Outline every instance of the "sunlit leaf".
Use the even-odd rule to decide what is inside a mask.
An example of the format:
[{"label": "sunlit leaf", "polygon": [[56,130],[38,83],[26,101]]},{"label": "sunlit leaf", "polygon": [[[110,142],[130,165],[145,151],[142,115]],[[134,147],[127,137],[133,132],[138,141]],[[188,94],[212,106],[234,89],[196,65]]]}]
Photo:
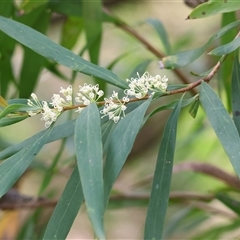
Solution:
[{"label": "sunlit leaf", "polygon": [[[219,79],[218,83],[219,93],[221,93],[221,98],[224,99],[226,95],[227,107],[228,112],[231,112],[232,108],[231,95],[231,85],[232,69],[234,57],[234,52],[233,52],[229,54],[228,54],[227,58],[226,58],[222,61],[224,57],[223,55],[219,60],[221,63],[221,68],[219,69],[219,73],[218,75]],[[224,45],[230,42],[234,39],[237,34],[238,29],[234,28],[228,32],[228,34],[223,35],[220,39],[220,45]],[[227,25],[232,22],[236,21],[236,13],[234,12],[229,12],[231,13],[226,13],[222,14],[222,18],[221,25],[222,27]],[[224,91],[221,90],[225,89],[224,90]]]},{"label": "sunlit leaf", "polygon": [[238,54],[236,54],[234,61],[233,69],[232,74],[231,94],[232,98],[232,105],[233,119],[239,134],[240,136],[240,65],[238,59]]},{"label": "sunlit leaf", "polygon": [[221,101],[216,94],[208,84],[203,81],[201,85],[200,96],[200,101],[203,108],[211,125],[215,132],[225,151],[229,158],[236,173],[240,178],[240,166],[239,162],[240,156],[240,140],[238,132],[236,127],[228,113],[224,107]]},{"label": "sunlit leaf", "polygon": [[207,2],[202,4],[201,4],[193,10],[190,14],[187,19],[195,19],[208,17],[213,15],[218,14],[230,12],[232,12],[240,9],[240,4],[239,0],[232,0],[228,1],[224,0],[211,0]]},{"label": "sunlit leaf", "polygon": [[207,54],[211,55],[214,55],[219,56],[228,54],[236,50],[240,45],[240,37],[239,37],[235,39],[229,43],[221,46],[212,50],[212,51]]},{"label": "sunlit leaf", "polygon": [[20,9],[25,11],[26,13],[31,11],[36,8],[45,4],[49,1],[47,0],[36,1],[34,0],[23,0],[20,5],[19,7]]},{"label": "sunlit leaf", "polygon": [[69,179],[67,184],[56,206],[47,226],[43,239],[46,240],[51,239],[55,239],[57,240],[62,239],[66,239],[74,220],[76,217],[83,199],[83,195],[82,188],[78,171],[78,167],[75,167],[70,178]]},{"label": "sunlit leaf", "polygon": [[75,145],[78,167],[84,195],[85,201],[87,207],[88,215],[92,223],[96,236],[100,239],[105,239],[104,226],[103,228],[104,199],[103,192],[104,194],[103,181],[103,154],[101,134],[100,119],[99,111],[95,103],[92,103],[81,112],[78,117],[76,122],[75,133]]},{"label": "sunlit leaf", "polygon": [[144,239],[161,239],[162,237],[165,218],[166,213],[168,205],[173,165],[175,148],[177,127],[177,124],[182,102],[182,97],[178,103],[168,120],[165,126],[159,150],[155,171],[153,181],[150,200],[149,201],[147,216],[146,220],[145,227]]},{"label": "sunlit leaf", "polygon": [[1,96],[0,97],[0,107],[5,108],[9,105],[8,104],[6,100]]}]

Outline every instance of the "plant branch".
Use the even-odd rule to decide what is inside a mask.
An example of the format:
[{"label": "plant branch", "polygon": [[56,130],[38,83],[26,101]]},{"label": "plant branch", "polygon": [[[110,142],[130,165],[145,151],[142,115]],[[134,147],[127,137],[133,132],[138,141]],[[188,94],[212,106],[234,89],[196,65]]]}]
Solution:
[{"label": "plant branch", "polygon": [[[202,78],[201,78],[195,82],[188,85],[187,87],[175,90],[169,92],[169,94],[173,94],[182,93],[188,91],[189,91],[194,88],[201,84],[202,81],[209,82],[217,72],[219,69],[222,63],[226,58],[229,55],[225,54],[227,55],[223,55],[208,75]],[[240,30],[237,35],[236,35],[234,39],[235,39],[240,36]]]},{"label": "plant branch", "polygon": [[[178,164],[174,165],[173,169],[173,173],[176,173],[184,171],[188,171],[188,170],[196,172],[203,173],[210,176],[214,178],[216,178],[224,182],[229,186],[234,188],[240,190],[240,180],[236,177],[228,173],[217,167],[207,163],[192,162],[188,161]],[[152,180],[153,176],[152,174],[151,174],[133,185],[135,187],[148,183]]]},{"label": "plant branch", "polygon": [[195,172],[198,172],[203,173],[210,176],[218,179],[224,182],[231,187],[240,190],[240,180],[236,177],[228,173],[217,167],[207,163],[191,162],[182,162],[184,163],[177,164],[173,169],[173,173],[182,172],[182,171],[191,170]]},{"label": "plant branch", "polygon": [[[156,56],[156,57],[161,58],[165,57],[165,55],[157,49],[145,39],[132,28],[130,26],[123,22],[117,22],[116,25],[121,29],[134,37],[146,47],[150,52]],[[181,82],[185,84],[189,84],[190,82],[184,74],[178,69],[174,69],[173,71],[180,80]],[[197,94],[198,92],[194,89],[189,89],[193,96]],[[104,8],[105,12],[110,15],[111,15],[110,11],[108,9]]]},{"label": "plant branch", "polygon": [[[57,204],[57,200],[49,200],[45,198],[39,197],[41,198],[35,198],[19,194],[17,190],[13,189],[11,189],[1,198],[0,203],[0,209],[4,210],[21,209],[28,209],[42,207],[53,207]],[[175,192],[171,192],[170,195],[170,200],[173,201],[188,201],[195,200],[207,202],[211,201],[215,197],[211,194],[201,194],[194,192],[181,192],[177,191]],[[129,201],[142,200],[149,200],[149,196],[150,197],[149,193],[134,193],[131,192],[127,193],[122,193],[110,196],[110,201],[121,201],[125,200]]]}]

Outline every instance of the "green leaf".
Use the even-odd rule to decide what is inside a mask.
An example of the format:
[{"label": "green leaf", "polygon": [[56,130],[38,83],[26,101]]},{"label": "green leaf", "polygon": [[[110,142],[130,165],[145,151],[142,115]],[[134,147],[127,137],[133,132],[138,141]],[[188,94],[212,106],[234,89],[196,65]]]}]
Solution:
[{"label": "green leaf", "polygon": [[[100,0],[97,0],[93,1],[82,1],[83,15],[83,25],[85,30],[86,36],[86,41],[88,46],[88,50],[91,62],[97,65],[98,65],[101,46],[102,32],[102,1]],[[106,83],[96,78],[94,79],[95,83],[99,85],[100,89],[102,89],[105,93],[106,89]]]},{"label": "green leaf", "polygon": [[83,27],[83,21],[81,18],[75,17],[68,17],[64,23],[62,28],[61,41],[61,45],[66,48],[68,49],[72,49],[75,45],[78,39],[78,38],[82,31]]},{"label": "green leaf", "polygon": [[232,29],[236,27],[240,24],[240,20],[235,22],[234,22],[222,28],[209,39],[207,43],[203,46],[199,48],[178,53],[174,55],[168,56],[162,59],[161,64],[164,68],[168,68],[172,69],[182,67],[187,65],[191,63],[203,54],[211,44],[214,41],[219,38]]},{"label": "green leaf", "polygon": [[92,63],[97,64],[98,64],[98,60],[100,51],[102,32],[102,5],[101,0],[95,0],[94,2],[90,1],[82,1],[83,15],[84,27],[86,34],[86,40],[89,44],[90,43],[88,48],[90,57]]},{"label": "green leaf", "polygon": [[114,59],[107,67],[107,69],[112,70],[118,62],[122,60],[122,59],[126,57],[135,51],[136,50],[131,50],[129,51],[124,53],[118,56],[116,56],[118,57]]},{"label": "green leaf", "polygon": [[138,77],[137,72],[141,77],[145,72],[146,70],[149,65],[153,60],[151,59],[147,59],[143,61],[139,64],[133,69],[131,75],[130,73],[130,77],[135,78],[137,78]]},{"label": "green leaf", "polygon": [[238,132],[240,136],[240,65],[238,60],[238,56],[237,53],[234,59],[234,62],[232,76],[231,92],[232,96],[232,104],[233,120],[238,131]]},{"label": "green leaf", "polygon": [[104,202],[104,198],[103,194],[104,190],[103,185],[103,155],[101,134],[100,119],[99,111],[95,103],[92,103],[81,112],[78,117],[76,122],[75,133],[75,146],[78,165],[85,200],[89,217],[92,223],[96,236],[100,239],[105,239],[104,227],[103,226]]},{"label": "green leaf", "polygon": [[[154,110],[144,118],[147,119],[157,113],[164,110],[174,109],[178,104],[179,103],[179,99],[177,99],[170,103],[157,108]],[[189,105],[190,104],[194,101],[196,100],[196,96],[193,97],[189,99],[186,99],[182,100],[182,104],[181,106],[182,108]]]},{"label": "green leaf", "polygon": [[221,46],[214,49],[210,52],[207,54],[212,55],[219,56],[228,54],[236,50],[240,45],[240,37],[239,37],[235,39],[229,43]]},{"label": "green leaf", "polygon": [[219,200],[232,210],[237,214],[240,215],[240,202],[235,200],[227,195],[227,194],[219,192],[217,193],[216,194],[216,198]]},{"label": "green leaf", "polygon": [[5,117],[0,119],[0,127],[2,127],[12,125],[21,121],[24,120],[30,116],[27,114],[22,114],[20,115],[14,115]]},{"label": "green leaf", "polygon": [[20,177],[24,172],[30,164],[35,156],[41,149],[45,143],[45,142],[51,131],[50,127],[41,137],[34,142],[33,142],[28,146],[24,148],[14,155],[4,161],[0,164],[0,197],[2,197],[13,185]]},{"label": "green leaf", "polygon": [[[21,72],[20,75],[19,92],[19,96],[20,98],[29,97],[33,91],[37,83],[38,77],[42,69],[45,62],[45,58],[40,55],[36,53],[30,49],[26,47],[24,47],[24,58],[22,64]],[[42,33],[45,33],[48,27],[50,21],[51,13],[48,11],[46,11],[46,6],[44,6],[40,8],[41,15],[40,13],[38,17],[31,26],[36,30]],[[39,21],[41,21],[41,24],[39,24]]]},{"label": "green leaf", "polygon": [[41,55],[58,63],[70,68],[75,71],[78,71],[91,76],[97,77],[109,83],[117,86],[121,88],[126,88],[128,84],[110,71],[104,68],[95,65],[89,62],[65,48],[55,43],[48,38],[42,34],[22,24],[10,19],[5,18],[0,16],[0,30],[7,34],[29,48]]},{"label": "green leaf", "polygon": [[53,12],[57,12],[67,16],[74,16],[81,17],[82,15],[82,1],[76,0],[78,1],[60,0],[49,0],[49,7]]},{"label": "green leaf", "polygon": [[196,118],[197,113],[199,108],[200,102],[199,103],[199,98],[195,98],[195,100],[191,106],[189,110],[190,115],[194,118]]},{"label": "green leaf", "polygon": [[26,104],[22,104],[18,103],[20,104],[14,104],[7,106],[4,110],[0,111],[0,119],[1,119],[11,113],[13,113],[24,112],[34,110],[39,108],[35,108],[30,106]]},{"label": "green leaf", "polygon": [[142,125],[143,119],[146,111],[151,102],[151,97],[147,100],[134,110],[128,114],[118,123],[111,136],[109,141],[109,145],[105,163],[104,168],[104,184],[105,208],[106,208],[111,189],[119,174],[132,148],[137,135]]},{"label": "green leaf", "polygon": [[161,239],[163,231],[164,221],[168,205],[173,166],[175,146],[176,141],[177,123],[181,107],[182,101],[182,97],[166,123],[163,134],[159,150],[156,166],[153,181],[150,200],[149,199],[149,203],[145,227],[144,239]]},{"label": "green leaf", "polygon": [[235,230],[239,228],[240,221],[239,218],[238,218],[233,221],[233,222],[225,224],[217,224],[217,226],[215,227],[207,228],[207,231],[201,231],[201,233],[198,233],[195,237],[191,238],[194,240],[211,239],[226,239],[226,233],[231,233],[231,231],[237,231]]},{"label": "green leaf", "polygon": [[0,108],[6,108],[8,106],[8,102],[0,95]]},{"label": "green leaf", "polygon": [[51,164],[47,167],[44,170],[42,181],[39,187],[38,195],[42,195],[42,194],[44,191],[49,185],[51,181],[54,177],[57,170],[57,165],[61,157],[64,150],[64,149],[66,142],[66,138],[64,139],[62,139],[61,144],[58,148],[58,151],[54,157],[52,157],[51,162]]},{"label": "green leaf", "polygon": [[[62,124],[58,126],[53,127],[52,131],[50,135],[46,137],[45,143],[47,143],[55,141],[63,138],[68,137],[74,134],[75,122],[75,120],[73,120],[66,123]],[[27,146],[31,145],[31,143],[36,141],[42,137],[48,130],[44,130],[27,139],[22,142],[11,146],[7,148],[0,152],[0,159],[2,160],[14,154],[22,149],[27,147]]]},{"label": "green leaf", "polygon": [[7,1],[0,1],[0,15],[6,17],[10,17],[14,12],[14,0],[9,0]]},{"label": "green leaf", "polygon": [[[221,67],[219,70],[219,79],[218,83],[219,93],[223,96],[219,97],[222,99],[226,98],[227,102],[227,108],[228,112],[231,112],[232,108],[231,101],[231,84],[232,70],[234,55],[234,53],[230,53],[223,61],[221,60],[225,57],[223,55],[219,60],[221,63]],[[220,44],[223,45],[233,40],[237,34],[238,29],[234,28],[226,34],[221,37],[220,40]],[[236,21],[236,16],[235,12],[230,12],[232,13],[226,13],[222,14],[222,18],[221,27],[225,26],[230,23]],[[221,90],[224,89],[224,91]]]},{"label": "green leaf", "polygon": [[160,20],[158,19],[156,19],[150,18],[146,20],[146,23],[150,24],[156,31],[158,34],[162,42],[165,49],[166,56],[167,54],[168,56],[171,52],[171,47],[168,36],[167,32],[164,26]]},{"label": "green leaf", "polygon": [[223,0],[217,0],[212,1],[209,1],[205,3],[201,4],[193,10],[187,18],[188,19],[196,19],[203,18],[215,15],[215,14],[219,14],[224,13],[236,11],[240,9],[240,4],[239,0],[233,0],[229,1]]},{"label": "green leaf", "polygon": [[23,9],[25,13],[30,12],[35,9],[47,3],[49,1],[47,0],[43,0],[39,1],[33,0],[23,0],[20,5],[19,7],[22,11]]},{"label": "green leaf", "polygon": [[0,32],[0,44],[1,48],[0,55],[0,74],[1,72],[0,79],[0,94],[4,97],[8,96],[7,95],[9,86],[12,81],[13,81],[14,77],[11,61],[15,44],[15,40],[12,39],[6,35]]},{"label": "green leaf", "polygon": [[[83,13],[82,0],[73,1],[65,0],[50,0],[48,5],[50,9],[54,12],[57,12],[67,16],[82,17]],[[111,15],[110,14],[103,11],[102,14],[102,21],[112,23],[118,24],[119,23],[123,23],[123,21],[122,21],[116,17]]]},{"label": "green leaf", "polygon": [[235,171],[240,178],[240,166],[239,162],[240,156],[240,140],[238,132],[235,125],[233,121],[224,107],[221,101],[216,94],[206,82],[202,82],[201,86],[200,95],[200,101],[203,108],[211,125],[215,132],[225,151],[228,156]]},{"label": "green leaf", "polygon": [[76,166],[73,171],[63,192],[56,206],[47,226],[43,239],[46,240],[51,239],[62,240],[66,238],[79,210],[80,206],[83,201],[83,193],[77,166]]}]

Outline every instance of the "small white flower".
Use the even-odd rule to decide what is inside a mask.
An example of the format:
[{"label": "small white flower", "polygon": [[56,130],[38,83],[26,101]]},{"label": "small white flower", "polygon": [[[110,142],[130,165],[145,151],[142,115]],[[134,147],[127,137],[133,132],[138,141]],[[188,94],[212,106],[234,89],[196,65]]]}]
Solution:
[{"label": "small white flower", "polygon": [[43,106],[42,112],[42,116],[41,120],[44,121],[45,121],[45,127],[47,128],[54,122],[55,122],[60,114],[60,113],[57,109],[53,109],[49,108],[48,103],[45,101],[42,102]]},{"label": "small white flower", "polygon": [[79,96],[75,98],[76,101],[85,105],[89,105],[90,103],[98,101],[98,99],[104,95],[104,92],[101,90],[99,90],[99,86],[98,84],[93,86],[90,84],[86,84],[86,82],[83,86],[79,85],[79,92],[76,94]]},{"label": "small white flower", "polygon": [[165,92],[167,89],[167,85],[168,77],[167,79],[165,75],[162,79],[160,75],[153,77],[147,72],[146,72],[141,76],[140,77],[139,73],[137,73],[138,77],[136,78],[127,79],[126,81],[129,82],[129,89],[127,89],[123,92],[128,96],[132,96],[135,97],[139,99],[143,98],[150,92]]},{"label": "small white flower", "polygon": [[100,112],[102,114],[103,114],[102,118],[108,116],[109,120],[113,120],[116,124],[121,118],[125,117],[125,111],[127,108],[125,105],[125,103],[129,101],[129,98],[125,96],[124,98],[123,96],[122,102],[118,97],[118,93],[114,91],[111,97],[109,98],[104,98],[105,102],[105,106],[104,107]]},{"label": "small white flower", "polygon": [[60,112],[62,112],[64,107],[71,106],[72,104],[72,87],[71,85],[65,89],[61,87],[60,93],[66,98],[65,99],[63,98],[58,94],[53,94],[53,97],[51,98],[52,102],[50,104],[56,109]]},{"label": "small white flower", "polygon": [[38,99],[38,98],[35,93],[32,93],[31,96],[33,100],[28,99],[27,102],[28,105],[34,108],[32,109],[34,110],[28,111],[27,112],[31,117],[36,115],[42,111],[42,105]]}]

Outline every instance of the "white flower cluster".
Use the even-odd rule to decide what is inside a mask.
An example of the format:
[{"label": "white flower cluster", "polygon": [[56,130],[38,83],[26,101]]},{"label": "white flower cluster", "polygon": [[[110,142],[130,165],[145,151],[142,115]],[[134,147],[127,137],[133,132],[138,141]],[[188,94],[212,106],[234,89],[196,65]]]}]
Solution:
[{"label": "white flower cluster", "polygon": [[[97,102],[101,96],[102,97],[104,94],[105,93],[101,90],[99,90],[99,85],[94,85],[93,87],[90,83],[89,85],[85,83],[84,86],[80,86],[79,84],[79,92],[77,93],[78,97],[75,98],[76,102],[82,103],[82,104],[87,106],[88,105],[93,102]],[[79,106],[77,112],[80,112],[84,109],[80,107]]]},{"label": "white flower cluster", "polygon": [[154,94],[156,92],[165,92],[167,88],[168,77],[167,79],[165,75],[163,78],[159,75],[157,75],[154,77],[148,74],[150,73],[146,72],[141,76],[140,77],[138,73],[137,72],[138,78],[131,78],[130,80],[128,79],[125,81],[129,82],[129,88],[131,89],[127,89],[123,92],[128,96],[133,96],[139,99],[143,98],[150,92]]},{"label": "white flower cluster", "polygon": [[[129,96],[139,99],[146,97],[149,94],[153,94],[157,92],[166,92],[168,79],[165,75],[163,78],[158,75],[153,77],[146,71],[141,77],[137,72],[138,78],[133,78],[125,80],[129,83],[129,89],[124,90],[125,96],[120,100],[118,96],[118,93],[114,91],[110,98],[104,98],[105,103],[103,109],[99,112],[102,114],[102,118],[108,116],[108,118],[116,123],[125,116],[125,111],[127,108],[125,104],[130,101]],[[33,100],[28,100],[28,105],[34,108],[32,111],[28,111],[28,113],[31,117],[41,112],[42,116],[41,120],[45,120],[45,127],[48,128],[52,123],[56,121],[58,117],[64,109],[64,107],[72,106],[72,86],[65,89],[61,87],[60,93],[66,98],[62,98],[60,94],[53,94],[52,102],[48,104],[45,100],[40,103],[37,97],[34,93],[30,94]],[[85,106],[89,105],[93,102],[97,102],[104,94],[103,90],[99,90],[99,85],[93,85],[85,83],[83,86],[79,86],[79,91],[76,98],[75,97],[76,102],[80,103],[84,106],[80,106],[76,112],[81,112]],[[53,107],[51,109],[49,105]]]},{"label": "white flower cluster", "polygon": [[109,98],[104,98],[105,102],[104,108],[99,112],[104,115],[102,117],[108,116],[110,120],[112,119],[116,124],[120,119],[121,118],[125,116],[125,111],[127,107],[126,108],[125,103],[129,102],[129,98],[127,96],[122,98],[122,102],[118,97],[118,93],[114,91],[111,97]]},{"label": "white flower cluster", "polygon": [[[45,127],[48,128],[52,123],[56,121],[58,117],[61,113],[62,112],[64,107],[73,105],[72,104],[72,86],[69,86],[69,87],[65,89],[61,87],[60,93],[66,98],[62,98],[59,94],[53,94],[53,97],[51,98],[52,102],[48,104],[46,101],[42,101],[41,104],[36,95],[37,94],[32,93],[31,96],[34,101],[34,103],[32,100],[28,100],[28,105],[34,107],[34,108],[38,107],[38,110],[28,111],[28,115],[33,116],[41,112],[42,116],[41,120],[45,121]],[[49,105],[53,106],[53,108],[50,108]]]}]

